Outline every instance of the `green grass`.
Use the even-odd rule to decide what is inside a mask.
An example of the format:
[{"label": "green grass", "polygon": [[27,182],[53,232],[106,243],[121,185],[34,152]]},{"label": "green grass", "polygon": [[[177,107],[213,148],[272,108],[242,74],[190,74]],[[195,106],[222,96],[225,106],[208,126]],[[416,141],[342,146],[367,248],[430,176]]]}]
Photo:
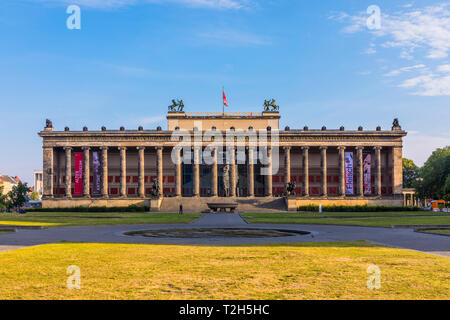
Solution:
[{"label": "green grass", "polygon": [[241,214],[249,223],[285,223],[308,224],[326,224],[362,226],[389,227],[392,225],[418,224],[416,225],[439,224],[450,224],[450,215],[446,214],[440,214],[424,212],[343,212],[341,213],[335,212],[315,213],[307,212],[295,212],[291,213],[255,213]]},{"label": "green grass", "polygon": [[100,225],[125,224],[167,224],[188,223],[200,216],[200,214],[185,214],[181,215],[173,213],[148,213],[144,212],[122,213],[92,213],[76,212],[72,213],[62,212],[41,212],[37,213],[18,214],[6,213],[0,213],[0,225],[40,225],[48,227],[77,226]]},{"label": "green grass", "polygon": [[449,235],[450,237],[450,229],[422,229],[421,232],[425,232],[430,233],[444,235]]},{"label": "green grass", "polygon": [[[450,292],[450,283],[449,279],[450,259],[408,250],[384,247],[361,241],[357,242],[306,243],[290,244],[222,246],[199,246],[69,243],[50,244],[0,252],[0,299],[199,299],[448,299]],[[381,290],[371,290],[367,288],[367,269],[373,263],[381,269]],[[68,276],[66,272],[70,265],[77,265],[81,271],[81,290],[69,290],[66,286]]]}]

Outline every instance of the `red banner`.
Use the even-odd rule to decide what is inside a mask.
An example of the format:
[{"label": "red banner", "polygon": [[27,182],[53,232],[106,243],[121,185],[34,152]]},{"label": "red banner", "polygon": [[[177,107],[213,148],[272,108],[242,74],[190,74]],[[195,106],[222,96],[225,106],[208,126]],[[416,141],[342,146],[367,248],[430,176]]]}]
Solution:
[{"label": "red banner", "polygon": [[84,162],[83,153],[79,152],[75,152],[74,155],[74,161],[75,167],[74,165],[75,170],[74,185],[74,195],[83,195],[83,168]]}]

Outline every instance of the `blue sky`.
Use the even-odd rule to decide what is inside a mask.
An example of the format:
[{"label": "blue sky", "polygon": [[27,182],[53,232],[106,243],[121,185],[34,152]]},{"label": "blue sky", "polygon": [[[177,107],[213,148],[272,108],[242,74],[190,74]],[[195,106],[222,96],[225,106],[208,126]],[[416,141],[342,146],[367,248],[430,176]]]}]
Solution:
[{"label": "blue sky", "polygon": [[[172,98],[183,98],[187,112],[221,111],[221,87],[225,86],[230,112],[260,112],[265,98],[275,98],[281,108],[281,126],[320,128],[323,124],[332,129],[342,125],[351,130],[361,125],[370,130],[380,125],[385,129],[390,128],[393,118],[398,116],[401,126],[410,133],[405,140],[404,156],[422,164],[434,149],[450,144],[450,57],[450,6],[442,1],[401,1],[323,0],[319,1],[267,0],[51,0],[2,0],[0,6],[0,116],[3,120],[0,130],[1,142],[0,173],[19,176],[32,184],[32,171],[42,166],[41,140],[36,133],[42,129],[47,117],[52,120],[57,131],[67,126],[75,130],[86,126],[97,131],[103,124],[108,128],[128,128],[165,126],[165,114]],[[67,7],[76,3],[81,9],[81,30],[70,30],[66,27]],[[367,7],[377,5],[381,11],[381,29],[371,31],[367,26]]]}]

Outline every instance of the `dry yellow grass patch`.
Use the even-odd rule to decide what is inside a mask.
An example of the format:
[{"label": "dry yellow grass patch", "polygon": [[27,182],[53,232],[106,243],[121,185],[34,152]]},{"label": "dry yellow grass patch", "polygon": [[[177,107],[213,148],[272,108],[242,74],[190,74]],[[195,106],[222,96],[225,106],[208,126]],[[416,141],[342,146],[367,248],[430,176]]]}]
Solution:
[{"label": "dry yellow grass patch", "polygon": [[[407,250],[382,247],[363,242],[336,242],[332,243],[310,243],[287,245],[236,246],[200,246],[64,243],[44,245],[0,253],[0,299],[447,299],[450,295],[450,259]],[[81,268],[81,290],[70,290],[66,288],[67,268],[72,264]],[[381,290],[369,290],[366,285],[369,275],[365,272],[371,263],[381,268]]]}]

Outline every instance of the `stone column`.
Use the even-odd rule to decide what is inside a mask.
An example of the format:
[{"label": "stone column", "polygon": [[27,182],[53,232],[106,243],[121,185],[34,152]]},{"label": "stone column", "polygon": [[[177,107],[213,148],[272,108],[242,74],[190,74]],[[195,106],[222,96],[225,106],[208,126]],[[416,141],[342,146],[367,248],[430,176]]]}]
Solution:
[{"label": "stone column", "polygon": [[347,196],[346,195],[345,186],[345,151],[346,147],[342,146],[338,146],[339,154],[339,195],[343,197]]},{"label": "stone column", "polygon": [[291,180],[291,155],[290,150],[291,152],[291,147],[286,147],[284,148],[285,158],[285,164],[284,162],[285,168],[285,190],[286,192],[287,185]]},{"label": "stone column", "polygon": [[393,194],[396,195],[402,194],[402,189],[403,191],[402,185],[403,181],[402,162],[402,147],[393,147],[392,150],[392,180]]},{"label": "stone column", "polygon": [[321,154],[321,168],[322,188],[322,196],[326,197],[328,194],[327,174],[327,147],[323,146],[321,148],[320,146]]},{"label": "stone column", "polygon": [[127,185],[126,176],[127,172],[126,167],[126,147],[119,147],[120,153],[120,196],[125,197],[127,197]]},{"label": "stone column", "polygon": [[181,149],[177,149],[179,150],[176,150],[176,154],[175,173],[175,194],[177,197],[181,197],[182,195],[182,173],[181,154]]},{"label": "stone column", "polygon": [[302,147],[303,155],[303,195],[305,196],[309,196],[309,147]]},{"label": "stone column", "polygon": [[214,148],[212,152],[213,152],[213,162],[212,166],[211,183],[211,193],[212,197],[217,197],[218,195],[218,152],[217,148]]},{"label": "stone column", "polygon": [[72,148],[70,147],[66,147],[65,149],[64,147],[65,153],[65,180],[66,198],[72,198],[71,184],[72,174],[72,155],[71,157],[72,152]]},{"label": "stone column", "polygon": [[102,182],[101,186],[102,196],[104,198],[108,198],[109,196],[108,176],[108,147],[101,147],[102,153]]},{"label": "stone column", "polygon": [[255,194],[254,191],[254,150],[253,148],[248,148],[248,172],[247,176],[248,180],[248,196],[250,197],[254,197]]},{"label": "stone column", "polygon": [[381,149],[383,148],[376,146],[378,147],[374,147],[375,152],[376,172],[376,194],[377,196],[381,196]]},{"label": "stone column", "polygon": [[200,148],[198,147],[194,147],[194,156],[193,175],[193,196],[195,197],[199,197],[200,195],[200,157],[199,152],[200,154]]},{"label": "stone column", "polygon": [[266,177],[266,194],[268,197],[272,197],[273,193],[272,186],[272,148],[267,148],[268,162],[267,168],[268,174]]},{"label": "stone column", "polygon": [[43,197],[46,198],[53,198],[53,189],[54,177],[54,173],[53,164],[54,166],[53,154],[54,152],[53,147],[43,147]]},{"label": "stone column", "polygon": [[230,153],[231,165],[231,177],[230,182],[231,182],[230,186],[231,190],[230,191],[230,195],[231,197],[235,197],[236,195],[236,164],[235,149],[234,147],[230,149],[231,155]]},{"label": "stone column", "polygon": [[83,196],[89,198],[90,196],[90,147],[83,147],[84,158],[83,175]]},{"label": "stone column", "polygon": [[160,193],[160,197],[163,197],[164,194],[163,189],[163,147],[158,147],[156,148],[157,160],[157,176],[159,184]]},{"label": "stone column", "polygon": [[385,152],[384,162],[385,164],[385,169],[382,174],[384,175],[384,185],[386,190],[386,194],[390,193],[389,192],[389,183],[390,183],[389,179],[390,161],[390,152]]},{"label": "stone column", "polygon": [[145,147],[138,147],[138,194],[140,198],[145,198]]},{"label": "stone column", "polygon": [[55,184],[54,188],[56,187],[56,194],[57,196],[61,195],[61,190],[60,192],[62,182],[61,167],[61,163],[60,159],[59,152],[58,150],[54,150],[54,158],[56,162],[56,170],[54,174],[54,180],[56,176],[56,185]]},{"label": "stone column", "polygon": [[363,173],[363,151],[364,147],[356,147],[357,153],[357,179],[358,183],[357,190],[357,194],[360,196],[364,196],[364,192]]}]

